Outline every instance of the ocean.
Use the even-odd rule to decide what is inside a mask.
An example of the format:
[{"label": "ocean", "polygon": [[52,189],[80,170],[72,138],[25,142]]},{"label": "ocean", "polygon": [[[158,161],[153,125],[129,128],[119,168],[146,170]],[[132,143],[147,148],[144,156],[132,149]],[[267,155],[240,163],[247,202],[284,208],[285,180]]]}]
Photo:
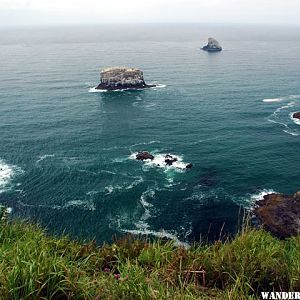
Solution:
[{"label": "ocean", "polygon": [[[0,203],[9,207],[11,218],[25,218],[41,224],[55,234],[65,233],[77,239],[96,239],[98,243],[109,242],[113,236],[121,236],[128,233],[170,238],[179,244],[202,240],[215,240],[222,234],[234,234],[242,221],[242,211],[250,209],[257,199],[270,192],[293,193],[300,189],[300,125],[290,115],[300,109],[300,41],[299,28],[270,26],[189,24],[122,24],[116,25],[0,29],[0,36],[0,141]],[[133,66],[143,70],[146,83],[158,84],[157,88],[133,91],[97,92],[93,89],[99,82],[100,69],[113,66]],[[134,154],[142,149],[155,154],[158,159],[168,153],[175,155],[183,162],[194,164],[191,170],[158,166],[154,163],[143,163],[134,159]],[[210,36],[215,37],[225,49],[219,53],[208,53],[200,50]]]}]

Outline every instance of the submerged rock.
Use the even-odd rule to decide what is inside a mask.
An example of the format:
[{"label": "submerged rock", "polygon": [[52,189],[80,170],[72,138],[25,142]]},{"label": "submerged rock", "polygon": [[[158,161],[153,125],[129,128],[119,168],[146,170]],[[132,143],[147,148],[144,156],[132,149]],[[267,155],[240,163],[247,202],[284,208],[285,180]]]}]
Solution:
[{"label": "submerged rock", "polygon": [[254,209],[254,213],[257,218],[259,222],[265,229],[282,238],[288,238],[286,237],[296,236],[300,234],[300,192],[298,192],[291,196],[276,193],[265,195],[263,199],[256,202],[256,208]]},{"label": "submerged rock", "polygon": [[139,160],[150,160],[148,159],[153,160],[154,158],[154,156],[148,152],[146,151],[140,151],[142,152],[138,152],[136,155],[136,159]]},{"label": "submerged rock", "polygon": [[95,89],[108,90],[112,90],[133,89],[141,89],[146,88],[155,87],[155,85],[147,85],[144,80],[142,71],[136,68],[115,67],[102,70],[100,74],[100,84]]},{"label": "submerged rock", "polygon": [[208,44],[201,49],[209,52],[215,52],[222,51],[222,48],[219,42],[215,39],[210,37],[209,39],[208,37]]},{"label": "submerged rock", "polygon": [[300,112],[297,112],[293,113],[293,118],[298,119],[300,120]]}]

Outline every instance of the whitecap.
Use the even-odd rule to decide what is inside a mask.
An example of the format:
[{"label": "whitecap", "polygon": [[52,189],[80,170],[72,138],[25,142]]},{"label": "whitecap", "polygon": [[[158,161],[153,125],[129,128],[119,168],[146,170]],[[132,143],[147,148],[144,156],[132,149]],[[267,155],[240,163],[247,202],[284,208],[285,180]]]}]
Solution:
[{"label": "whitecap", "polygon": [[4,192],[9,189],[10,184],[13,177],[16,175],[23,173],[23,170],[20,168],[16,166],[7,164],[2,160],[0,160],[0,193]]},{"label": "whitecap", "polygon": [[270,98],[272,99],[264,99],[262,100],[263,102],[268,103],[280,102],[284,101],[284,98],[272,98],[274,99]]},{"label": "whitecap", "polygon": [[300,95],[290,95],[288,96],[281,97],[275,98],[271,98],[263,99],[262,101],[266,103],[275,103],[280,102],[287,101],[295,99],[300,99]]}]

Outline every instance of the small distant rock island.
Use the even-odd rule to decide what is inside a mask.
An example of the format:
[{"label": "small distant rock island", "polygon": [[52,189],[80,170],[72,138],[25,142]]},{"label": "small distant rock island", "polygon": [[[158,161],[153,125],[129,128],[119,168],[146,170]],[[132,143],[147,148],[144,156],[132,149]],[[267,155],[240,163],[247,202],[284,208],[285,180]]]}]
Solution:
[{"label": "small distant rock island", "polygon": [[300,120],[300,112],[297,112],[293,113],[293,118],[298,119]]},{"label": "small distant rock island", "polygon": [[211,37],[209,38],[208,39],[208,44],[201,49],[208,52],[217,52],[222,51],[222,48],[219,42],[215,39]]},{"label": "small distant rock island", "polygon": [[292,195],[286,195],[274,193],[270,194],[264,196],[263,199],[256,202],[256,206],[254,210],[254,214],[258,220],[259,224],[277,236],[281,238],[285,238],[293,236],[296,236],[300,234],[300,191]]},{"label": "small distant rock island", "polygon": [[111,67],[113,68],[108,68],[101,71],[100,76],[100,84],[95,89],[102,90],[112,90],[137,89],[141,89],[155,87],[155,85],[147,85],[144,80],[142,71],[136,68],[118,67]]}]

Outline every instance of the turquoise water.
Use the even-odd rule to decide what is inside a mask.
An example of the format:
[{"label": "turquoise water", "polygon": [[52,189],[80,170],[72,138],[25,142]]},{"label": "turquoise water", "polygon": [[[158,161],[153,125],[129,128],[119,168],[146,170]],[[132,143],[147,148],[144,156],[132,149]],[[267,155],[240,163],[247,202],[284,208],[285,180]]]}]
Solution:
[{"label": "turquoise water", "polygon": [[[108,241],[114,235],[121,235],[127,232],[166,236],[182,242],[217,237],[222,227],[225,232],[236,232],[240,208],[248,208],[264,193],[271,191],[292,193],[300,189],[300,126],[289,116],[300,108],[300,45],[299,28],[233,27],[191,24],[187,25],[135,25],[63,28],[17,29],[1,31],[0,105],[0,201],[10,207],[13,217],[27,217],[40,222],[54,232],[66,232],[75,237],[96,238],[99,242]],[[139,66],[144,72],[146,82],[159,84],[159,88],[137,91],[94,93],[92,88],[99,83],[99,70],[107,66]],[[131,156],[140,149],[160,154],[170,153],[177,155],[186,163],[193,162],[194,168],[188,171],[160,167],[135,161]],[[210,34],[218,39],[224,48],[223,52],[210,54],[199,50]]]}]

